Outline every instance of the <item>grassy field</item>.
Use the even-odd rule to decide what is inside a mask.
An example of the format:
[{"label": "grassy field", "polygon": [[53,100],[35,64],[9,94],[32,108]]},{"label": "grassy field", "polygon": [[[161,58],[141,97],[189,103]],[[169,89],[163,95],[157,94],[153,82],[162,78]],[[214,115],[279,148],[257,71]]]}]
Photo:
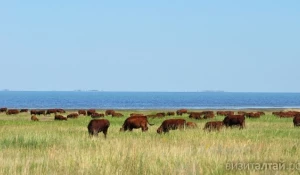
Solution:
[{"label": "grassy field", "polygon": [[[140,174],[168,174],[172,175],[179,174],[276,174],[300,174],[300,165],[291,170],[286,168],[276,172],[270,168],[258,170],[252,169],[226,169],[227,163],[276,163],[281,162],[285,164],[298,163],[300,155],[300,128],[293,128],[292,118],[278,118],[268,113],[258,119],[246,119],[246,129],[241,130],[237,128],[229,129],[223,129],[219,132],[203,132],[204,123],[212,120],[195,120],[189,119],[187,114],[181,117],[175,116],[148,120],[155,125],[149,127],[148,132],[142,133],[140,129],[129,132],[120,133],[119,130],[126,117],[120,118],[105,117],[111,122],[106,140],[101,132],[97,138],[89,138],[87,130],[87,125],[92,118],[81,116],[77,119],[70,119],[66,121],[54,121],[54,115],[39,117],[39,122],[30,121],[30,114],[21,114],[8,116],[2,113],[0,117],[0,174],[7,175],[20,174],[24,175],[43,174],[55,175],[78,174]],[[155,131],[166,118],[183,118],[197,123],[198,129],[187,129],[183,131],[176,130],[166,134],[159,135]],[[135,111],[120,111],[126,116]],[[217,116],[214,120],[223,120],[223,116]],[[143,111],[144,114],[149,114],[157,111]]]}]

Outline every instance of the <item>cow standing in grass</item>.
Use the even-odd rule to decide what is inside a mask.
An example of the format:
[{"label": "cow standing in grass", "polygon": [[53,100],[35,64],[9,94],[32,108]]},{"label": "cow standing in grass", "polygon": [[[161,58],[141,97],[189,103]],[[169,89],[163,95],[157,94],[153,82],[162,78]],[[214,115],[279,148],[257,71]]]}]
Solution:
[{"label": "cow standing in grass", "polygon": [[105,138],[106,138],[107,132],[110,125],[110,122],[106,119],[95,119],[90,121],[87,127],[88,128],[88,132],[90,136],[98,136],[99,131],[100,132],[103,132]]}]

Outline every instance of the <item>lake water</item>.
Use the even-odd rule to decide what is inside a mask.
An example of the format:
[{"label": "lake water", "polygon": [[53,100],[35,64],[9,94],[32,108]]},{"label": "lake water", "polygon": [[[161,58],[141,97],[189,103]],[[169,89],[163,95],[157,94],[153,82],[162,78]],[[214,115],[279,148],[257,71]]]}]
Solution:
[{"label": "lake water", "polygon": [[255,108],[300,108],[300,93],[244,93],[222,92],[74,92],[60,92],[56,91],[46,92],[35,91],[37,92],[22,91],[18,92],[12,91],[0,91],[0,107],[37,109],[50,108],[79,109],[95,108],[100,109],[106,109],[110,108],[117,109],[176,109],[180,108],[199,109],[232,109]]}]

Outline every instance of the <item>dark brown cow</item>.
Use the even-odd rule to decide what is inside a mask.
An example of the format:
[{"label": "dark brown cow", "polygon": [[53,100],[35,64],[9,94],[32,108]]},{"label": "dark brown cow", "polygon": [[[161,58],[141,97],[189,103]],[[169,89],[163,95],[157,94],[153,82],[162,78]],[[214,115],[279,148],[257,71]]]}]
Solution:
[{"label": "dark brown cow", "polygon": [[19,110],[15,109],[8,109],[6,112],[7,115],[18,114],[19,114]]},{"label": "dark brown cow", "polygon": [[104,114],[95,112],[91,114],[92,119],[93,118],[97,118],[104,117]]},{"label": "dark brown cow", "polygon": [[96,112],[96,110],[94,109],[88,109],[87,112],[87,116],[91,116],[92,114]]},{"label": "dark brown cow", "polygon": [[300,115],[296,115],[293,119],[294,128],[295,127],[300,126]]},{"label": "dark brown cow", "polygon": [[55,115],[54,120],[67,120],[67,118],[61,115]]},{"label": "dark brown cow", "polygon": [[187,129],[188,128],[197,128],[197,124],[193,122],[186,122]]},{"label": "dark brown cow", "polygon": [[182,114],[187,113],[187,109],[180,109],[176,111],[176,114],[182,116]]},{"label": "dark brown cow", "polygon": [[231,127],[235,125],[241,126],[240,127],[240,129],[243,129],[245,126],[245,116],[243,115],[229,115],[225,117],[223,121],[223,123],[226,127],[230,126]]},{"label": "dark brown cow", "polygon": [[88,132],[90,136],[98,136],[99,131],[100,132],[103,132],[105,138],[106,138],[107,132],[110,125],[110,122],[106,119],[95,119],[90,121],[87,127],[88,128]]},{"label": "dark brown cow", "polygon": [[32,121],[39,121],[39,119],[34,115],[32,115],[31,118]]},{"label": "dark brown cow", "polygon": [[175,112],[167,112],[167,116],[174,116],[175,114]]},{"label": "dark brown cow", "polygon": [[22,109],[21,108],[20,113],[26,112],[27,114],[28,110],[29,109]]},{"label": "dark brown cow", "polygon": [[0,114],[2,112],[6,112],[7,110],[7,108],[0,108]]},{"label": "dark brown cow", "polygon": [[115,111],[111,109],[105,111],[105,116],[112,115],[114,112],[115,114]]},{"label": "dark brown cow", "polygon": [[78,118],[79,114],[77,113],[70,113],[72,114],[68,114],[67,117],[68,118]]},{"label": "dark brown cow", "polygon": [[111,114],[113,118],[114,117],[123,117],[124,115],[120,113],[115,112]]},{"label": "dark brown cow", "polygon": [[224,126],[223,121],[209,121],[211,122],[207,122],[204,127],[203,129],[206,130],[210,131],[215,130],[219,131],[223,126],[223,124]]},{"label": "dark brown cow", "polygon": [[186,121],[183,119],[170,119],[163,121],[163,122],[159,128],[157,129],[157,133],[160,134],[163,132],[166,133],[170,131],[168,130],[184,129],[186,124]]},{"label": "dark brown cow", "polygon": [[81,114],[85,116],[86,115],[86,111],[84,110],[78,110],[78,114],[81,115]]},{"label": "dark brown cow", "polygon": [[145,116],[134,116],[132,117],[128,117],[124,122],[122,126],[122,128],[120,128],[120,131],[128,131],[126,130],[133,131],[131,130],[141,128],[142,130],[142,132],[144,132],[148,130],[148,123],[151,126],[155,124],[150,124],[148,121],[147,117]]}]

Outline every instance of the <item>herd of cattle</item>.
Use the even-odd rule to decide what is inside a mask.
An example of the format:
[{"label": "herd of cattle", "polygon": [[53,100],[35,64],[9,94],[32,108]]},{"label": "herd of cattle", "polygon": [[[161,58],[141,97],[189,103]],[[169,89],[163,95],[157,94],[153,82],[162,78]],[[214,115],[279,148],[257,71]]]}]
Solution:
[{"label": "herd of cattle", "polygon": [[[140,128],[143,132],[148,130],[148,125],[154,125],[148,122],[148,118],[159,118],[167,116],[181,116],[184,114],[188,114],[189,118],[194,119],[205,119],[214,118],[215,115],[224,116],[223,121],[210,121],[205,123],[204,129],[209,131],[216,130],[220,130],[223,126],[228,127],[238,126],[242,130],[245,126],[245,118],[259,118],[266,114],[263,112],[251,112],[237,111],[237,114],[233,111],[216,111],[216,115],[214,111],[190,112],[186,109],[180,109],[175,112],[160,112],[155,114],[147,115],[142,114],[138,113],[131,113],[130,117],[126,118],[120,130],[120,131],[124,131],[136,129]],[[30,110],[31,118],[32,121],[39,121],[37,115],[47,115],[54,114],[54,120],[66,120],[69,118],[78,118],[79,115],[90,116],[93,118],[88,125],[88,131],[91,136],[93,135],[97,136],[99,132],[103,132],[106,139],[108,127],[109,129],[110,124],[109,120],[105,119],[98,119],[106,116],[119,117],[123,117],[123,114],[110,109],[105,111],[105,113],[97,113],[95,109],[83,110],[79,110],[75,113],[71,113],[66,116],[61,115],[67,111],[60,109],[48,109],[46,110]],[[167,119],[162,122],[161,126],[157,130],[157,134],[166,133],[170,131],[168,130],[184,129],[185,127],[190,128],[195,128],[197,127],[196,123],[192,122],[188,122],[184,119]],[[293,123],[295,127],[300,125],[300,112],[294,111],[281,111],[277,112],[273,112],[272,114],[281,118],[293,118]],[[14,109],[0,108],[0,113],[4,113],[4,112],[8,115],[18,114],[24,112],[28,113],[30,111],[27,109],[19,109],[21,110]]]}]

